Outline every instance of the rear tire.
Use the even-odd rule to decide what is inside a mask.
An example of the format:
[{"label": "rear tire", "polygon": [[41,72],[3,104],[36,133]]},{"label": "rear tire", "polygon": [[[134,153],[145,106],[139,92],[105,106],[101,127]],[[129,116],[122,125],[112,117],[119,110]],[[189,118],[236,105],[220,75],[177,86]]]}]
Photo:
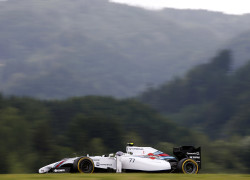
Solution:
[{"label": "rear tire", "polygon": [[78,159],[77,159],[74,164],[74,166],[76,170],[77,171],[81,173],[93,173],[94,171],[94,164],[92,160],[93,159],[91,159],[87,157],[82,157]]},{"label": "rear tire", "polygon": [[178,162],[177,168],[179,172],[181,172],[185,174],[197,174],[199,170],[199,166],[198,166],[197,162],[192,159],[189,159],[185,158]]}]

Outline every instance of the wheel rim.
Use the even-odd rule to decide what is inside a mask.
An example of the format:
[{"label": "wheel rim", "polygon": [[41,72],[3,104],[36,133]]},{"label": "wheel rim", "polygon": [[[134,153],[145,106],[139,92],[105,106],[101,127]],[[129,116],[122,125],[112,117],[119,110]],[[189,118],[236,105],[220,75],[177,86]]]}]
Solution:
[{"label": "wheel rim", "polygon": [[79,168],[81,172],[86,173],[92,173],[93,169],[93,165],[91,161],[87,159],[82,160],[79,164]]},{"label": "wheel rim", "polygon": [[195,164],[194,163],[189,161],[190,162],[187,162],[185,163],[184,168],[185,173],[191,174],[196,173],[197,168]]}]

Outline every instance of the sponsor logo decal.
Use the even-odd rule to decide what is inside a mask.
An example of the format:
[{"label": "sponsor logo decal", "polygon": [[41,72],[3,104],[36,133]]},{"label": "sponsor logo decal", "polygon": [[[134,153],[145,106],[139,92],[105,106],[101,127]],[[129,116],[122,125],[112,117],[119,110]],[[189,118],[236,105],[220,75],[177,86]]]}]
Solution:
[{"label": "sponsor logo decal", "polygon": [[91,159],[94,161],[100,161],[100,159]]},{"label": "sponsor logo decal", "polygon": [[190,158],[195,159],[200,159],[200,156],[189,156]]},{"label": "sponsor logo decal", "polygon": [[54,172],[66,172],[65,169],[55,169]]},{"label": "sponsor logo decal", "polygon": [[187,152],[187,155],[195,155],[199,156],[201,154],[198,152],[191,153]]},{"label": "sponsor logo decal", "polygon": [[112,166],[112,164],[100,164],[100,166]]},{"label": "sponsor logo decal", "polygon": [[142,148],[127,148],[131,151],[132,150],[145,150]]}]

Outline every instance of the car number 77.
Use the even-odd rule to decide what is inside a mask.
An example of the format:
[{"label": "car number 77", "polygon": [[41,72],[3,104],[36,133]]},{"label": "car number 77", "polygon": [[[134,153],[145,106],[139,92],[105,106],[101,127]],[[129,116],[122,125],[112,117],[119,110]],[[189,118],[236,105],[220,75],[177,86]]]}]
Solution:
[{"label": "car number 77", "polygon": [[129,158],[129,162],[132,163],[136,162],[135,161],[135,158]]}]

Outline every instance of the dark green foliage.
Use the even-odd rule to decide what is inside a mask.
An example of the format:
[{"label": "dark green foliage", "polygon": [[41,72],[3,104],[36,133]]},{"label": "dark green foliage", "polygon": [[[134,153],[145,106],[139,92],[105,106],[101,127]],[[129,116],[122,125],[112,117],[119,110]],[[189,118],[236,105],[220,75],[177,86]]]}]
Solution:
[{"label": "dark green foliage", "polygon": [[[194,130],[194,128],[189,130],[170,121],[146,105],[140,103],[132,99],[119,100],[109,97],[86,96],[58,101],[42,101],[29,98],[11,97],[1,97],[3,103],[0,109],[0,173],[15,173],[36,172],[39,167],[61,159],[65,157],[71,157],[76,155],[97,155],[114,152],[120,150],[124,151],[124,147],[127,142],[135,142],[137,145],[154,146],[167,153],[171,154],[173,146],[188,145],[202,146],[203,154],[204,172],[216,172],[220,171],[227,172],[248,172],[249,135],[242,139],[240,135],[233,137],[227,141],[212,141],[205,135]],[[238,132],[234,134],[238,134],[247,135]],[[230,155],[237,154],[232,158]],[[238,151],[243,153],[237,155]],[[194,107],[189,109],[194,111]],[[247,122],[246,119],[241,122]]]},{"label": "dark green foliage", "polygon": [[1,162],[0,173],[13,173],[36,172],[38,168],[42,166],[65,157],[74,156],[74,152],[80,155],[85,155],[88,153],[92,155],[99,155],[103,153],[109,153],[124,149],[127,142],[136,142],[141,145],[151,144],[155,146],[158,142],[183,143],[195,143],[195,139],[178,139],[184,136],[192,136],[193,133],[186,129],[180,128],[149,107],[131,99],[123,100],[119,100],[109,97],[103,97],[91,96],[67,99],[63,101],[42,101],[29,98],[9,97],[5,98],[1,96],[2,105],[0,109],[0,150]]}]

